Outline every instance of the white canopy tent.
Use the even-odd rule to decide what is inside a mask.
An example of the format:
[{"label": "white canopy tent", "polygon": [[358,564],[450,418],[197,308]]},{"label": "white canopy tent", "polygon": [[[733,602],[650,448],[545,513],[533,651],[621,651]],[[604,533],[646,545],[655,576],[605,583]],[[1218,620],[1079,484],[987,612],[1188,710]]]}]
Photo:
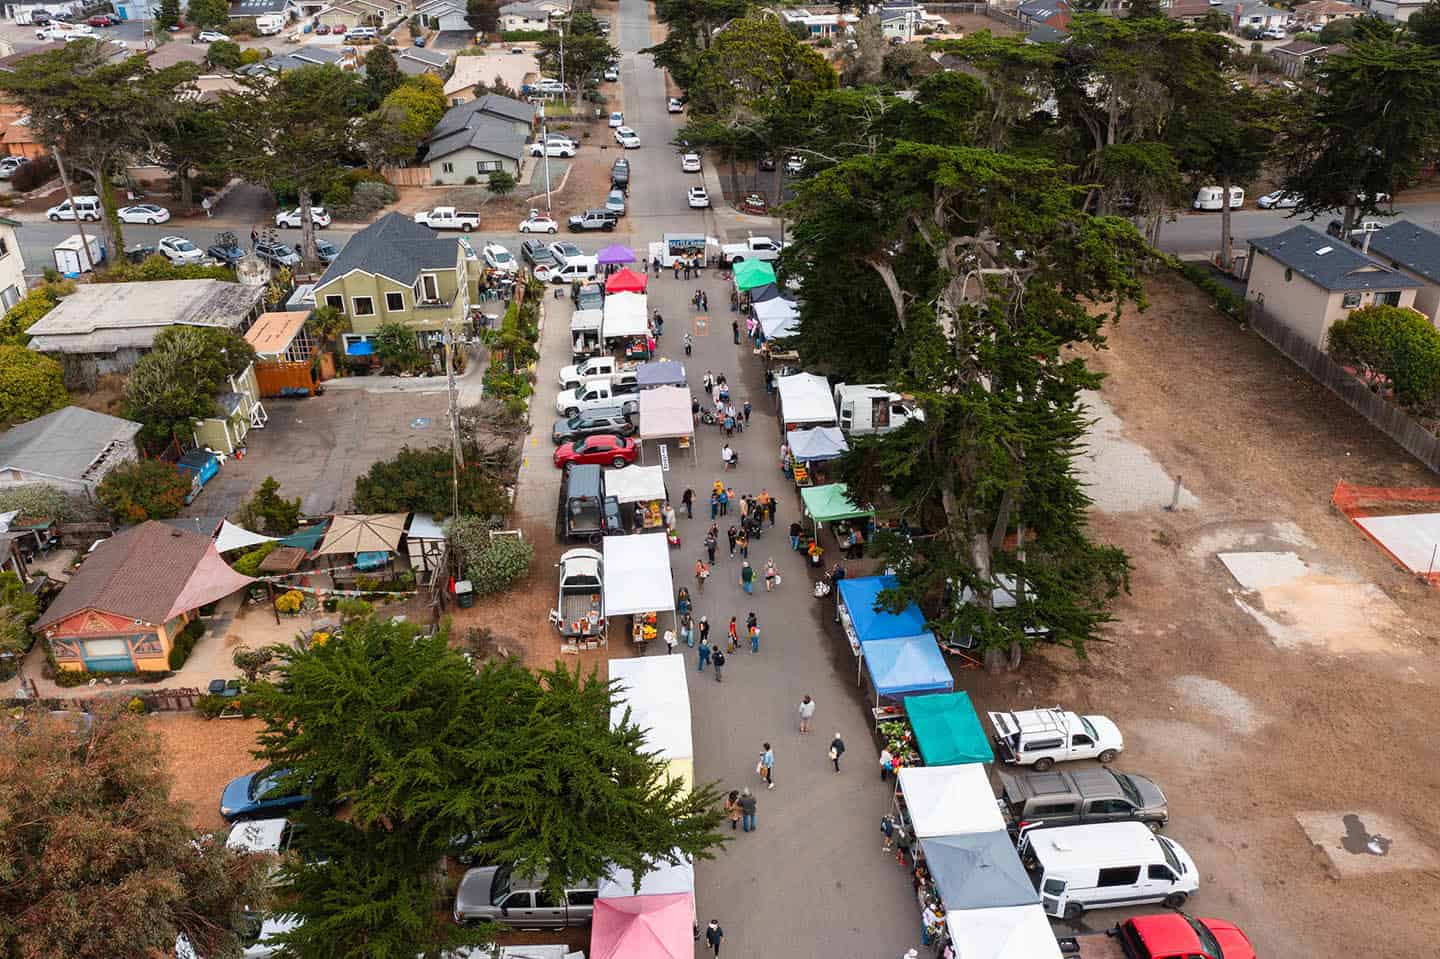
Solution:
[{"label": "white canopy tent", "polygon": [[683,439],[688,438],[693,460],[695,456],[695,424],[691,408],[692,398],[685,388],[677,386],[663,386],[639,392],[639,435],[643,452],[643,441],[648,440]]},{"label": "white canopy tent", "polygon": [[949,911],[946,918],[947,926],[957,959],[1062,959],[1057,940],[1042,906],[1035,905],[958,910]]},{"label": "white canopy tent", "polygon": [[755,302],[753,307],[756,318],[760,324],[767,339],[776,339],[796,335],[799,331],[799,312],[795,303],[782,297]]},{"label": "white canopy tent", "polygon": [[786,434],[787,443],[795,460],[802,462],[824,461],[837,458],[850,450],[843,433],[838,427],[822,427],[808,429],[792,430]]},{"label": "white canopy tent", "polygon": [[613,469],[605,472],[605,488],[607,495],[614,496],[619,503],[648,502],[667,499],[663,470],[658,466],[644,466],[632,465],[617,470]]},{"label": "white canopy tent", "polygon": [[603,590],[605,611],[608,618],[651,612],[674,612],[674,592],[667,539],[663,531],[625,536],[607,536],[603,538],[603,552],[606,574]]},{"label": "white canopy tent", "polygon": [[599,881],[597,898],[622,898],[638,895],[661,895],[694,892],[694,871],[692,862],[677,850],[680,860],[676,863],[659,862],[652,871],[647,872],[641,879],[639,891],[635,891],[633,874],[630,870],[612,866],[609,874]]},{"label": "white canopy tent", "polygon": [[[644,733],[645,750],[656,753],[666,764],[667,777],[693,789],[693,744],[690,707],[684,656],[658,656],[609,660],[609,677],[618,683],[618,697],[609,717],[612,728],[622,720],[628,707],[632,723]],[[610,539],[664,538],[657,536],[606,537]],[[628,873],[621,882],[629,890],[630,880]],[[627,891],[616,895],[627,896],[634,894]],[[693,885],[693,869],[689,878]]]},{"label": "white canopy tent", "polygon": [[606,340],[632,336],[644,336],[649,334],[647,296],[642,293],[614,293],[605,297],[603,309],[602,338]]},{"label": "white canopy tent", "polygon": [[788,376],[778,377],[776,381],[781,415],[787,431],[798,425],[836,425],[836,410],[827,380],[821,376],[805,373],[798,373]]},{"label": "white canopy tent", "polygon": [[252,532],[240,526],[233,524],[226,520],[222,524],[215,540],[216,552],[223,553],[233,550],[256,546],[266,542],[272,542],[276,538]]},{"label": "white canopy tent", "polygon": [[1006,824],[997,804],[983,763],[967,763],[962,765],[927,767],[904,767],[898,771],[898,779],[916,836],[920,838],[986,833],[1006,829]]}]

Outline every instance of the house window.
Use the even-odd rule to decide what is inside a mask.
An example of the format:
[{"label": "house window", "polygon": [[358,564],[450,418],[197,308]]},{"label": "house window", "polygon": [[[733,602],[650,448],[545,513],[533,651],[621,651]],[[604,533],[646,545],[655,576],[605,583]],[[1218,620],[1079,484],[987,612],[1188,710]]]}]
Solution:
[{"label": "house window", "polygon": [[442,172],[448,174],[454,172],[454,166],[453,162],[442,162],[441,166],[442,168]]},{"label": "house window", "polygon": [[386,300],[386,307],[387,311],[396,312],[404,310],[404,301],[403,294],[396,292],[388,292],[385,294]]},{"label": "house window", "polygon": [[373,298],[366,296],[358,296],[352,298],[353,313],[356,316],[369,316],[374,314],[374,309]]},{"label": "house window", "polygon": [[4,238],[0,236],[0,259],[9,254],[8,244]]},{"label": "house window", "polygon": [[428,302],[439,302],[440,296],[437,278],[432,274],[422,274],[420,281],[420,290],[418,294],[421,300]]},{"label": "house window", "polygon": [[1342,301],[1342,308],[1347,309],[1351,309],[1358,308],[1361,303],[1361,294],[1357,292],[1344,293]]},{"label": "house window", "polygon": [[1291,282],[1293,278],[1293,272],[1292,268],[1286,267],[1284,274],[1284,278],[1286,282]]},{"label": "house window", "polygon": [[7,310],[14,306],[23,297],[20,289],[13,284],[0,291],[0,307]]},{"label": "house window", "polygon": [[343,314],[345,311],[343,295],[332,295],[325,295],[325,305]]},{"label": "house window", "polygon": [[503,169],[501,161],[477,161],[476,166],[478,173],[486,173]]},{"label": "house window", "polygon": [[1379,304],[1398,307],[1400,304],[1400,291],[1390,291],[1376,294],[1375,301]]}]

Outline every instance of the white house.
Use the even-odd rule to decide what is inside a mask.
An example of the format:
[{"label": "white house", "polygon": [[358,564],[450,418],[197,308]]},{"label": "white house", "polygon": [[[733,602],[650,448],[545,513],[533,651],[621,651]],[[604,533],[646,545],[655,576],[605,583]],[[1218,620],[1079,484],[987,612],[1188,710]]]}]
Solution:
[{"label": "white house", "polygon": [[1284,29],[1294,16],[1288,11],[1279,9],[1254,0],[1235,4],[1231,12],[1232,28],[1237,33],[1247,29],[1263,31],[1271,29]]},{"label": "white house", "polygon": [[1388,21],[1402,23],[1407,21],[1412,14],[1424,8],[1426,4],[1425,0],[1364,0],[1362,5],[1372,13]]},{"label": "white house", "polygon": [[417,6],[415,13],[422,17],[427,26],[441,32],[470,32],[471,28],[466,17],[466,4],[457,0],[429,0]]},{"label": "white house", "polygon": [[0,309],[7,310],[25,296],[26,286],[23,257],[15,230],[22,224],[8,218],[0,217]]},{"label": "white house", "polygon": [[516,2],[508,4],[499,8],[499,24],[502,32],[534,31],[544,31],[549,29],[550,12],[537,5]]}]

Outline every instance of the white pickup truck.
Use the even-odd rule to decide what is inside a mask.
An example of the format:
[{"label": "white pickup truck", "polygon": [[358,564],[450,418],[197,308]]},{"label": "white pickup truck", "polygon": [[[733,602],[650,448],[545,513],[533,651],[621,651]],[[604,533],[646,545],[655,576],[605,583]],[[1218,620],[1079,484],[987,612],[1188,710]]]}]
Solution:
[{"label": "white pickup truck", "polygon": [[1051,768],[1055,762],[1094,758],[1103,763],[1110,763],[1124,748],[1123,737],[1117,725],[1107,717],[1096,715],[1083,716],[1057,707],[1008,712],[989,712],[988,716],[996,733],[995,742],[999,759],[1008,764],[1031,765],[1040,772]]},{"label": "white pickup truck", "polygon": [[634,378],[637,367],[637,363],[619,361],[609,355],[596,355],[572,366],[563,367],[559,374],[559,385],[564,389],[572,389],[583,382],[600,381],[620,383],[634,382]]},{"label": "white pickup truck", "polygon": [[569,638],[604,635],[606,627],[603,605],[603,558],[599,551],[589,548],[576,548],[565,552],[556,566],[559,571],[559,589],[557,607],[550,612],[550,619],[562,637]]},{"label": "white pickup truck", "polygon": [[414,216],[414,222],[439,230],[458,230],[467,233],[480,227],[480,213],[459,211],[454,207],[437,207],[431,210],[417,212]]},{"label": "white pickup truck", "polygon": [[723,244],[721,248],[721,262],[725,264],[739,263],[746,260],[773,261],[778,258],[783,248],[782,244],[768,237],[749,236],[744,242]]}]

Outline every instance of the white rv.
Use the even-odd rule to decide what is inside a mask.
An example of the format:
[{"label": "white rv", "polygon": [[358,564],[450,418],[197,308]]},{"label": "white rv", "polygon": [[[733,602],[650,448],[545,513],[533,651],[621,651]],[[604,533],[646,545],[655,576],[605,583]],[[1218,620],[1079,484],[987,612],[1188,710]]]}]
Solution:
[{"label": "white rv", "polygon": [[883,384],[869,384],[849,385],[842,383],[833,387],[840,428],[846,433],[857,435],[886,433],[900,428],[913,420],[924,421],[923,412]]}]

